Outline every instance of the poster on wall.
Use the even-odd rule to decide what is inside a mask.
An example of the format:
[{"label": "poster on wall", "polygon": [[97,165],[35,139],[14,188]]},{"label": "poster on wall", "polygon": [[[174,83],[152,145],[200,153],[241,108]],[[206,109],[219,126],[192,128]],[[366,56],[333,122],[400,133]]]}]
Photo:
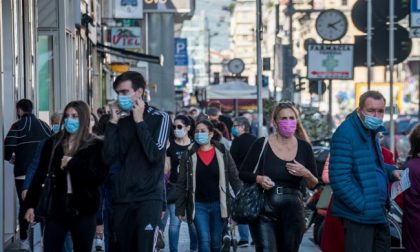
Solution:
[{"label": "poster on wall", "polygon": [[112,27],[111,30],[111,46],[114,47],[124,49],[128,49],[132,51],[141,52],[143,51],[143,46],[142,31],[141,27]]},{"label": "poster on wall", "polygon": [[132,19],[143,19],[143,0],[114,0],[114,18],[119,19],[125,19],[123,18]]}]

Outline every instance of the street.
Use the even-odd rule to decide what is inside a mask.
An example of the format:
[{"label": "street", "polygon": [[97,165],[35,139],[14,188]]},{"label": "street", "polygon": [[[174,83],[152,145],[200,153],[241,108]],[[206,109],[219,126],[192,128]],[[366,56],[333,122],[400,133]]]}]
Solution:
[{"label": "street", "polygon": [[[313,243],[312,240],[312,228],[305,233],[299,252],[319,252],[321,251],[318,246]],[[182,223],[181,227],[179,245],[178,251],[181,252],[185,252],[189,251],[189,239],[187,225],[184,223]],[[168,232],[166,227],[165,232],[165,248],[160,252],[169,252]],[[237,252],[250,252],[255,251],[253,246],[249,246],[249,247],[242,248],[238,248]]]}]

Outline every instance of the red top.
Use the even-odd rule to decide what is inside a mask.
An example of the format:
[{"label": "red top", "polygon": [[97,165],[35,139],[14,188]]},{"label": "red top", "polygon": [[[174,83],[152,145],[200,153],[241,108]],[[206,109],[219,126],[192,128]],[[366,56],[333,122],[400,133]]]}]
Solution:
[{"label": "red top", "polygon": [[204,151],[200,149],[199,148],[197,152],[199,157],[206,166],[210,166],[209,165],[212,161],[215,156],[215,149],[213,146],[211,149],[207,151]]}]

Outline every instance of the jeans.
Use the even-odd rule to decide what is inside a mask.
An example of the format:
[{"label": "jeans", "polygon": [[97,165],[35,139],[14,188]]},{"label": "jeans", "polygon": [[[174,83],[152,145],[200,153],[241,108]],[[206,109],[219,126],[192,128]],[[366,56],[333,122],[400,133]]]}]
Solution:
[{"label": "jeans", "polygon": [[28,238],[28,233],[27,233],[29,226],[28,222],[24,219],[25,214],[25,210],[23,206],[22,208],[23,200],[21,194],[22,194],[22,190],[24,181],[25,180],[15,179],[15,182],[16,190],[19,202],[19,215],[18,213],[19,230],[20,240],[27,240]]},{"label": "jeans", "polygon": [[247,224],[240,224],[242,225],[238,225],[238,229],[240,240],[241,241],[247,241],[248,243],[249,239],[249,229]]},{"label": "jeans", "polygon": [[224,221],[221,216],[220,202],[195,202],[195,215],[194,222],[197,232],[198,236],[199,252],[220,252],[222,244],[222,235],[223,231]]},{"label": "jeans", "polygon": [[[170,252],[177,252],[178,250],[179,235],[181,223],[177,216],[175,214],[175,204],[169,204],[167,209],[169,213],[170,218],[169,227],[169,246]],[[198,249],[197,238],[197,232],[195,227],[193,223],[189,223],[188,226],[190,241],[190,251],[194,251]]]}]

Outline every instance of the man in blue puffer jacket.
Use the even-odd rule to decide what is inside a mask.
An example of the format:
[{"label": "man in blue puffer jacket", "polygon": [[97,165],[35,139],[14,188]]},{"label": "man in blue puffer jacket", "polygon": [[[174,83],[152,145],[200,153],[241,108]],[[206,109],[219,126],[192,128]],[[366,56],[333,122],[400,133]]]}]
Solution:
[{"label": "man in blue puffer jacket", "polygon": [[385,165],[377,137],[377,133],[384,130],[382,123],[385,107],[385,97],[377,91],[368,91],[361,96],[359,102],[359,108],[352,113],[337,129],[332,138],[329,174],[330,181],[334,194],[332,209],[333,215],[342,219],[345,231],[345,251],[390,251],[390,236],[386,216],[386,207],[388,200],[388,186],[390,181],[399,178],[399,172],[392,166]]}]

